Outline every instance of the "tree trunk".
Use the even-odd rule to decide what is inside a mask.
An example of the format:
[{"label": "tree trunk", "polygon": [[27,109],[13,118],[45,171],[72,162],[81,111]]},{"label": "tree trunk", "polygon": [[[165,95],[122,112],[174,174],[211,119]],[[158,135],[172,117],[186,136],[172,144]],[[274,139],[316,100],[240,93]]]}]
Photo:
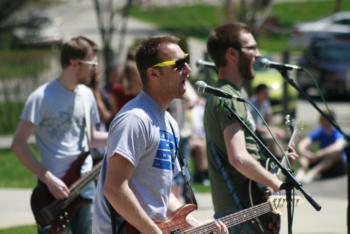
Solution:
[{"label": "tree trunk", "polygon": [[342,0],[335,0],[334,11],[335,12],[339,12],[341,9]]}]

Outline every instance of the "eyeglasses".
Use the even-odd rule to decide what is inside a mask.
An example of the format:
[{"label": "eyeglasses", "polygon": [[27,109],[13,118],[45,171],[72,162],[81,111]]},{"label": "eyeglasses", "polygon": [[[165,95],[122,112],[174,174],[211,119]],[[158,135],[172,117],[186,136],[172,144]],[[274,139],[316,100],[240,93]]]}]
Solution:
[{"label": "eyeglasses", "polygon": [[85,64],[90,65],[90,67],[95,68],[98,66],[98,62],[93,60],[79,60],[79,62]]},{"label": "eyeglasses", "polygon": [[256,52],[258,50],[257,45],[252,45],[254,46],[241,46],[240,49],[244,48],[249,50],[252,51]]},{"label": "eyeglasses", "polygon": [[158,68],[172,66],[173,66],[177,69],[175,70],[181,70],[186,66],[184,65],[189,64],[189,61],[190,59],[188,54],[185,54],[185,57],[174,61],[175,60],[170,60],[164,61],[160,63],[154,65],[151,67]]}]

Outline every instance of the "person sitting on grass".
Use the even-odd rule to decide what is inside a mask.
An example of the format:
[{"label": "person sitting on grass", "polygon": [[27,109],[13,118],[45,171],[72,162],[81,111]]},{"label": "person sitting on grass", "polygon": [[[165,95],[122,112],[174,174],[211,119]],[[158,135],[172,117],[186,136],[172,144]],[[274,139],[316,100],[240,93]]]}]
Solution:
[{"label": "person sitting on grass", "polygon": [[[332,126],[332,124],[324,117],[320,115],[319,122],[320,126],[309,133],[309,135],[301,140],[298,147],[300,154],[300,161],[301,169],[297,172],[297,177],[300,181],[305,183],[310,182],[318,178],[328,178],[338,176],[345,174],[345,163],[346,157],[344,149],[346,144],[346,142],[342,134]],[[317,142],[319,148],[315,152],[311,151],[311,146]],[[334,111],[330,111],[329,118],[335,119]]]}]

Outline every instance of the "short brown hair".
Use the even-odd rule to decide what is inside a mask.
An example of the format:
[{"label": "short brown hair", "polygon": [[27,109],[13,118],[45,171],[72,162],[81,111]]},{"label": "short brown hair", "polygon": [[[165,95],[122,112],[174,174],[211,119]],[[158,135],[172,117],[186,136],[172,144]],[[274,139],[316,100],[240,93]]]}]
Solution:
[{"label": "short brown hair", "polygon": [[89,39],[85,37],[81,36],[77,36],[72,38],[67,42],[63,44],[61,51],[61,57],[60,59],[62,68],[66,68],[70,63],[70,60],[75,59],[82,59],[86,58],[87,55],[90,48],[94,53],[96,53],[98,49],[96,43]]},{"label": "short brown hair", "polygon": [[174,44],[178,44],[180,40],[177,37],[173,36],[165,35],[167,36],[157,36],[145,39],[141,43],[137,49],[136,54],[136,62],[139,73],[142,80],[143,84],[147,84],[147,76],[146,72],[148,68],[160,62],[162,62],[159,53],[160,46],[163,44],[168,44],[172,43]]},{"label": "short brown hair", "polygon": [[226,65],[225,53],[228,48],[234,48],[238,49],[242,47],[240,39],[241,32],[250,32],[250,28],[246,24],[240,23],[228,23],[230,24],[225,24],[218,27],[213,30],[210,34],[207,43],[207,50],[210,56],[218,68]]}]

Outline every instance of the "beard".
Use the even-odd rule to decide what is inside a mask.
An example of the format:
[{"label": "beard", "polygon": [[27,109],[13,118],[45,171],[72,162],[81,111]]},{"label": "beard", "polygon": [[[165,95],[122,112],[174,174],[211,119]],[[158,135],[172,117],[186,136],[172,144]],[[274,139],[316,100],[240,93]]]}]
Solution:
[{"label": "beard", "polygon": [[255,74],[252,62],[252,58],[247,56],[247,55],[241,52],[240,53],[240,57],[238,67],[240,73],[244,79],[251,80],[253,79]]}]

